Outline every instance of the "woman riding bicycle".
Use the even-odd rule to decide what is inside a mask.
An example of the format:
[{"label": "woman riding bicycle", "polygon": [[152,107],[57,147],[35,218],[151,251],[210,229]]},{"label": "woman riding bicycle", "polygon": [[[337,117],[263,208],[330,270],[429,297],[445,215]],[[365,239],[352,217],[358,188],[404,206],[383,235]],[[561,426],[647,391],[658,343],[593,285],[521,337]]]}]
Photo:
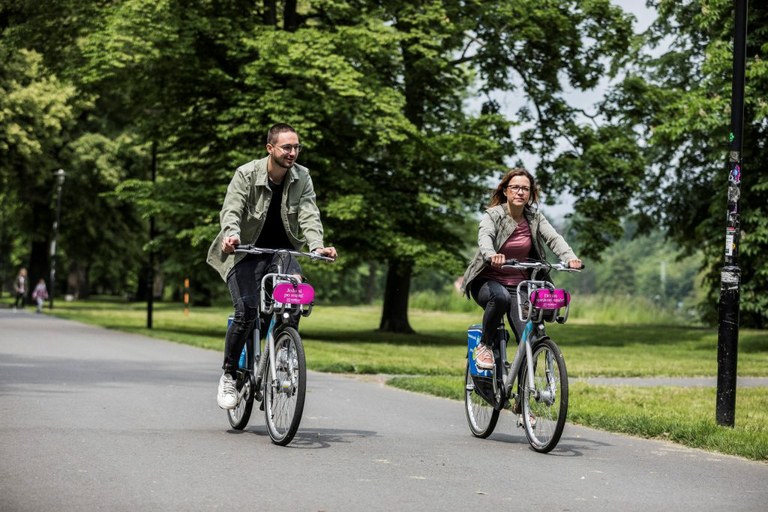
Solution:
[{"label": "woman riding bicycle", "polygon": [[571,248],[538,210],[538,193],[533,176],[524,168],[514,168],[505,175],[493,193],[489,206],[479,224],[478,237],[478,249],[464,275],[462,291],[473,298],[484,309],[482,338],[477,352],[476,366],[482,369],[492,369],[494,365],[493,346],[496,328],[506,312],[517,341],[525,328],[517,313],[518,308],[517,285],[522,281],[530,278],[524,270],[505,271],[500,269],[505,260],[545,259],[545,245],[549,247],[561,261],[567,262],[570,268],[580,268],[583,264]]}]

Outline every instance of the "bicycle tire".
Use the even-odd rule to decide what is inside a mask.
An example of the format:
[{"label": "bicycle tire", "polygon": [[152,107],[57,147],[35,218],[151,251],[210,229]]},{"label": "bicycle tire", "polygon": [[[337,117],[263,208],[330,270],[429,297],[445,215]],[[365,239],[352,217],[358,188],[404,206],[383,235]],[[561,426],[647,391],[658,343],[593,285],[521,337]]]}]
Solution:
[{"label": "bicycle tire", "polygon": [[534,390],[528,388],[528,368],[525,361],[521,372],[522,386],[522,418],[526,436],[531,447],[537,452],[547,453],[555,448],[561,437],[566,420],[568,405],[568,382],[566,366],[561,350],[550,338],[543,338],[535,344],[532,351],[534,379]]},{"label": "bicycle tire", "polygon": [[285,327],[278,332],[275,342],[275,362],[277,379],[273,382],[271,378],[271,362],[267,359],[264,380],[264,395],[263,399],[266,424],[269,435],[274,444],[284,446],[291,442],[297,431],[301,420],[305,400],[306,384],[306,364],[303,343],[296,329],[292,327]]},{"label": "bicycle tire", "polygon": [[470,372],[470,365],[468,361],[466,366],[465,375],[465,413],[470,430],[473,436],[480,438],[486,438],[492,434],[498,421],[500,411],[497,409],[478,393],[475,388],[475,383]]},{"label": "bicycle tire", "polygon": [[227,410],[227,414],[230,425],[237,430],[243,430],[247,424],[250,418],[254,402],[254,390],[255,384],[250,373],[238,369],[237,386],[238,393],[245,389],[243,396],[233,410]]}]

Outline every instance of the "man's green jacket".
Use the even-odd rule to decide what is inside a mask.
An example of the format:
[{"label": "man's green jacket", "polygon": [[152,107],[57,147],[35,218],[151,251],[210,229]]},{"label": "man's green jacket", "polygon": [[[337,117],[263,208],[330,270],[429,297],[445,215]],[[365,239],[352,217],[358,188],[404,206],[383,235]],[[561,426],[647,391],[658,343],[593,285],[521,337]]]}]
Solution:
[{"label": "man's green jacket", "polygon": [[[221,230],[209,248],[207,262],[218,271],[224,281],[232,267],[243,258],[245,254],[225,254],[221,249],[221,242],[226,237],[238,236],[242,244],[251,244],[256,242],[265,223],[272,192],[268,183],[267,163],[269,156],[259,160],[255,160],[241,166],[237,169],[228,187],[220,215]],[[295,163],[286,174],[284,182],[281,216],[287,235],[296,250],[300,250],[307,243],[310,251],[324,247],[323,230],[312,181],[308,169]]]}]

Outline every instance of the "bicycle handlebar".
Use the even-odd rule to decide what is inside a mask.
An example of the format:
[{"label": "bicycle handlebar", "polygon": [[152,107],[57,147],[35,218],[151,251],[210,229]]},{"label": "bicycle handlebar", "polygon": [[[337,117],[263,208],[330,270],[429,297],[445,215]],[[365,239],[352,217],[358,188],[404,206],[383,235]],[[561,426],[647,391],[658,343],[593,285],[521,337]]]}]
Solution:
[{"label": "bicycle handlebar", "polygon": [[[571,268],[564,262],[552,263],[545,261],[530,261],[522,262],[515,259],[508,259],[502,264],[501,268],[512,269],[510,268],[519,269],[526,269],[537,270],[541,269],[562,271],[569,272],[579,272],[585,269],[583,262],[581,268]],[[486,263],[490,263],[490,258],[485,258]]]},{"label": "bicycle handlebar", "polygon": [[334,262],[336,259],[321,255],[315,252],[303,252],[287,249],[260,248],[250,244],[244,244],[236,247],[234,253],[261,254],[267,254],[284,253],[299,256],[308,257],[313,260],[320,260]]}]

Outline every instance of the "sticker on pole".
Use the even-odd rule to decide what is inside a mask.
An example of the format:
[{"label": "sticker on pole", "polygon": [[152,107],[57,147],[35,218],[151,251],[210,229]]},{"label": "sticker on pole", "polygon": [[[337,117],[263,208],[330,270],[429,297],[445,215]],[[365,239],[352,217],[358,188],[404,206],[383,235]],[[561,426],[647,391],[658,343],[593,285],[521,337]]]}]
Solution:
[{"label": "sticker on pole", "polygon": [[302,283],[294,287],[292,283],[287,282],[283,282],[274,287],[273,297],[276,302],[287,304],[299,304],[303,305],[312,303],[314,299],[314,290],[312,286],[306,283]]},{"label": "sticker on pole", "polygon": [[739,184],[741,180],[741,168],[739,164],[738,163],[733,166],[729,173],[729,181],[736,184]]},{"label": "sticker on pole", "polygon": [[570,300],[570,295],[566,290],[562,289],[546,290],[548,289],[538,289],[531,293],[531,301],[536,308],[550,310],[559,309],[568,305]]}]

